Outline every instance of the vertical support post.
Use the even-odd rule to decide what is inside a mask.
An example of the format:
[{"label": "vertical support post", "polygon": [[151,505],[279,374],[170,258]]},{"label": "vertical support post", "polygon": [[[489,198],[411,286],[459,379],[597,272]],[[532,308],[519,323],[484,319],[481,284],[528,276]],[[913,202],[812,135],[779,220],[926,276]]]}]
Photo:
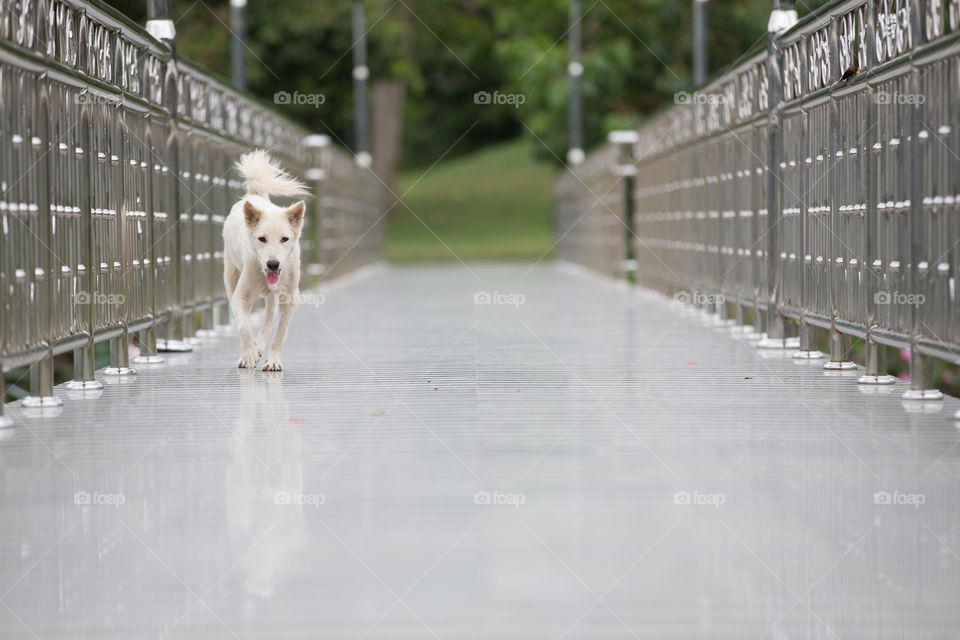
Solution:
[{"label": "vertical support post", "polygon": [[[807,309],[812,288],[809,282],[813,265],[812,261],[807,262],[810,255],[810,231],[811,223],[809,209],[809,198],[807,185],[811,182],[809,166],[803,156],[797,160],[799,164],[801,192],[799,205],[800,211],[800,250],[799,254],[800,274],[800,295],[799,348],[793,355],[793,359],[806,360],[824,359],[824,354],[815,348],[815,339],[814,328],[804,318]],[[809,125],[810,117],[808,112],[804,111],[802,118],[800,150],[804,156],[809,157]]]},{"label": "vertical support post", "polygon": [[[113,187],[121,191],[120,206],[117,213],[117,229],[113,247],[115,264],[120,265],[121,271],[120,277],[124,295],[127,295],[127,235],[125,226],[128,207],[126,188],[123,172],[127,169],[126,164],[131,158],[124,157],[130,146],[125,138],[128,136],[127,119],[128,114],[120,112],[122,136],[113,142],[121,146],[118,154],[120,158],[119,168],[112,176],[114,180]],[[122,331],[121,336],[110,339],[110,365],[103,370],[104,375],[122,377],[135,375],[137,372],[129,366],[129,313],[125,299],[123,304]]]},{"label": "vertical support post", "polygon": [[[145,293],[149,302],[150,312],[154,323],[139,332],[139,343],[140,353],[131,360],[135,364],[159,365],[164,363],[164,358],[158,355],[157,348],[156,325],[158,314],[156,283],[157,264],[154,237],[154,214],[156,206],[156,200],[153,161],[159,155],[153,151],[154,145],[152,133],[149,129],[145,141],[149,150],[145,155],[147,159],[145,168],[141,166],[142,186],[145,190],[144,204],[146,216],[145,233],[148,250],[147,255],[142,257],[148,262],[145,275],[146,287]],[[150,127],[149,119],[146,126]]]},{"label": "vertical support post", "polygon": [[247,0],[230,0],[231,13],[231,58],[232,80],[235,87],[242,91],[247,89],[246,81],[245,58],[244,53],[246,34],[246,10]]},{"label": "vertical support post", "polygon": [[[81,239],[81,257],[77,277],[82,291],[93,294],[95,282],[93,270],[94,242],[92,218],[92,167],[93,159],[92,140],[88,106],[84,104],[81,109],[80,144],[83,154],[79,159],[80,169],[79,183],[80,193],[78,199],[80,207]],[[86,344],[73,352],[74,378],[66,384],[65,388],[72,391],[95,391],[103,388],[103,384],[95,379],[95,346],[94,339],[95,317],[95,306],[91,301],[80,306],[85,331],[89,334]]]},{"label": "vertical support post", "polygon": [[693,41],[694,46],[693,57],[693,81],[695,87],[701,87],[707,80],[708,73],[706,29],[707,15],[707,0],[693,0]]},{"label": "vertical support post", "polygon": [[175,25],[172,19],[172,0],[147,0],[147,17],[146,30],[155,38],[167,44],[172,48],[175,40]]},{"label": "vertical support post", "polygon": [[[183,298],[182,267],[181,260],[183,255],[179,189],[180,177],[179,148],[177,134],[177,107],[179,99],[176,80],[166,82],[165,92],[171,125],[169,136],[165,142],[169,156],[169,170],[172,177],[169,195],[169,213],[176,246],[173,272],[173,286],[177,299],[173,316],[166,323],[166,338],[158,339],[156,344],[158,352],[191,352],[193,347],[184,340],[186,318],[183,313]],[[171,51],[170,67],[174,70],[167,77],[175,76],[176,62],[175,31],[170,0],[148,0],[148,17],[147,28],[150,33],[167,44]]]},{"label": "vertical support post", "polygon": [[[896,383],[896,378],[887,373],[886,347],[873,339],[873,333],[877,327],[876,295],[877,267],[873,264],[877,251],[877,163],[876,156],[873,152],[866,154],[865,165],[867,192],[864,232],[865,252],[863,267],[867,273],[865,292],[865,302],[867,306],[866,331],[865,375],[858,378],[858,385],[888,385]],[[867,104],[865,123],[864,149],[872,150],[876,136],[873,132],[878,115],[877,111],[878,107],[875,93],[871,88]],[[867,3],[866,39],[868,48],[868,60],[875,60],[875,45],[876,19],[874,3]]]},{"label": "vertical support post", "polygon": [[[856,364],[848,358],[850,347],[850,337],[836,330],[839,317],[839,300],[840,294],[838,283],[842,266],[838,265],[840,249],[839,235],[840,231],[839,211],[840,203],[838,195],[840,184],[838,177],[840,169],[840,161],[837,154],[844,151],[840,142],[840,130],[838,105],[836,100],[831,94],[829,120],[830,125],[828,156],[830,163],[829,181],[830,189],[830,226],[831,230],[827,263],[828,276],[827,280],[828,296],[831,307],[831,326],[829,338],[829,360],[824,365],[824,370],[829,371],[856,370]],[[845,70],[840,67],[839,55],[830,55],[830,78],[840,78]],[[840,46],[838,29],[834,26],[830,31],[830,43],[831,51],[839,52]],[[858,56],[857,52],[853,50],[853,55]]]},{"label": "vertical support post", "polygon": [[581,0],[570,0],[569,9],[569,60],[568,69],[570,97],[569,102],[568,122],[569,136],[567,156],[567,163],[571,166],[578,166],[585,160],[585,154],[583,149],[582,128],[582,91],[581,80],[584,69],[581,59],[581,33],[582,5]]},{"label": "vertical support post", "polygon": [[781,154],[780,117],[779,99],[780,95],[780,68],[778,36],[797,22],[797,15],[790,0],[773,0],[773,7],[768,24],[768,65],[770,115],[768,132],[767,165],[767,229],[765,229],[766,245],[763,250],[765,254],[768,283],[766,311],[767,336],[758,343],[759,348],[783,349],[788,347],[785,321],[779,310],[779,300],[781,284],[780,247],[780,230],[781,208],[779,166]]},{"label": "vertical support post", "polygon": [[327,239],[327,235],[323,213],[323,182],[327,177],[324,160],[327,148],[331,142],[329,136],[317,134],[307,136],[304,141],[305,146],[310,150],[311,167],[306,171],[306,178],[313,191],[313,215],[314,251],[310,258],[308,273],[323,276],[328,264],[324,244]]},{"label": "vertical support post", "polygon": [[634,155],[634,149],[639,139],[638,133],[633,130],[619,130],[608,133],[608,142],[617,146],[618,154],[617,162],[611,169],[615,175],[622,179],[623,217],[622,221],[625,229],[624,238],[624,257],[621,267],[629,283],[636,284],[637,261],[635,255],[633,221],[633,200],[634,180],[637,170]]},{"label": "vertical support post", "polygon": [[372,158],[369,152],[369,131],[367,97],[367,85],[369,77],[369,69],[367,65],[366,31],[365,22],[365,0],[353,0],[352,10],[353,52],[354,65],[352,74],[354,87],[355,109],[355,158],[356,164],[362,167],[369,167],[372,163]]},{"label": "vertical support post", "polygon": [[[909,253],[907,261],[910,292],[915,296],[921,295],[921,279],[931,273],[928,269],[925,274],[919,273],[919,264],[923,255],[923,244],[925,235],[921,229],[922,217],[923,184],[920,173],[917,135],[922,125],[920,114],[920,100],[914,100],[910,105],[909,132],[907,139],[909,192],[910,196],[909,225]],[[910,370],[910,389],[901,396],[905,400],[918,400],[937,401],[943,399],[943,393],[935,388],[928,388],[929,374],[925,356],[919,351],[918,342],[923,334],[920,304],[912,304],[910,308],[911,319]],[[912,35],[912,42],[919,43],[923,41],[921,22],[923,14],[920,0],[907,0],[911,18],[909,27]],[[909,79],[911,93],[915,96],[920,95],[920,75],[916,66],[911,66]]]},{"label": "vertical support post", "polygon": [[53,283],[51,277],[53,257],[50,247],[54,246],[50,196],[50,178],[52,171],[52,154],[47,152],[54,143],[51,136],[49,95],[45,87],[40,91],[39,102],[40,106],[36,129],[33,133],[42,143],[31,147],[40,155],[36,162],[35,205],[37,209],[37,236],[43,239],[36,251],[37,262],[34,266],[34,284],[36,288],[38,333],[42,336],[45,353],[40,359],[30,365],[30,395],[22,400],[22,406],[30,408],[48,408],[62,405],[62,400],[53,394],[54,379],[53,358]]}]

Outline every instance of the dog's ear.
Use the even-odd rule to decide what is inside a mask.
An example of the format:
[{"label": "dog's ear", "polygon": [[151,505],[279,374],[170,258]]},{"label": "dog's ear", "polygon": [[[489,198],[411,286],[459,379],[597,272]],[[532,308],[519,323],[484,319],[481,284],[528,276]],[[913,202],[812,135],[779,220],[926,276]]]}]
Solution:
[{"label": "dog's ear", "polygon": [[258,224],[262,216],[262,212],[251,204],[250,202],[245,200],[243,206],[244,219],[248,227],[253,228]]},{"label": "dog's ear", "polygon": [[287,209],[286,212],[288,219],[291,225],[298,230],[302,227],[305,210],[305,203],[302,199]]}]

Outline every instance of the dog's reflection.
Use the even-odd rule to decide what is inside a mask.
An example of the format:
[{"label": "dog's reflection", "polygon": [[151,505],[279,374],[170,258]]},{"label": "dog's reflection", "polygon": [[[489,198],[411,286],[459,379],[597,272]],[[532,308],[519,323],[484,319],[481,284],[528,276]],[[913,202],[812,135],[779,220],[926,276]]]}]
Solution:
[{"label": "dog's reflection", "polygon": [[289,575],[305,544],[304,508],[310,508],[311,500],[303,492],[303,467],[301,457],[301,438],[296,424],[291,423],[288,404],[285,400],[282,373],[263,374],[252,370],[237,371],[240,384],[240,408],[230,443],[232,458],[226,469],[227,518],[230,535],[244,554],[239,564],[245,569],[245,590],[250,595],[262,598],[271,598]]}]

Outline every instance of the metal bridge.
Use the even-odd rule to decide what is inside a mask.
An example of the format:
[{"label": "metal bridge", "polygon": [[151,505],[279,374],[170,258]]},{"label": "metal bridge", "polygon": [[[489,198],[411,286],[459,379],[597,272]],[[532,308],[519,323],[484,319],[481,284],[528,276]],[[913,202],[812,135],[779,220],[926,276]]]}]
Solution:
[{"label": "metal bridge", "polygon": [[[78,0],[0,3],[0,341],[3,370],[30,365],[30,397],[4,407],[0,437],[0,636],[14,638],[360,638],[953,638],[960,623],[960,446],[953,416],[960,402],[931,390],[930,361],[959,362],[958,275],[960,1],[854,0],[833,3],[796,25],[775,13],[770,45],[636,132],[621,132],[557,179],[556,263],[387,267],[382,261],[384,197],[375,176],[323,136],[313,136],[201,71],[107,7]],[[315,190],[304,254],[316,281],[293,318],[282,373],[239,370],[222,288],[219,224],[239,189],[228,169],[238,154],[252,147],[270,148]],[[883,353],[888,346],[910,350],[910,382],[889,377]],[[54,386],[53,357],[73,353],[74,381]],[[96,370],[93,350],[109,341],[111,366]],[[866,341],[865,362],[851,362],[853,338]]]}]

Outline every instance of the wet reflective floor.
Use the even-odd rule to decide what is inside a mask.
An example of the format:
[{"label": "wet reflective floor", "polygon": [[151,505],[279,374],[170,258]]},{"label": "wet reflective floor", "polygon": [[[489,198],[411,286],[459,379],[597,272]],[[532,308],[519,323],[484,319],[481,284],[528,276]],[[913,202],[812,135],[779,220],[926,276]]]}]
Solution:
[{"label": "wet reflective floor", "polygon": [[819,365],[767,353],[652,294],[631,291],[551,265],[425,266],[395,268],[322,292],[296,311],[281,373],[237,370],[237,338],[219,337],[124,384],[109,383],[99,399],[67,399],[59,417],[37,419],[8,407],[18,424],[0,442],[0,638],[450,638],[648,638],[652,639],[957,638],[960,625],[960,435],[951,418],[960,401],[906,406],[899,398],[907,385],[878,390],[858,389],[855,377],[827,377]]}]

